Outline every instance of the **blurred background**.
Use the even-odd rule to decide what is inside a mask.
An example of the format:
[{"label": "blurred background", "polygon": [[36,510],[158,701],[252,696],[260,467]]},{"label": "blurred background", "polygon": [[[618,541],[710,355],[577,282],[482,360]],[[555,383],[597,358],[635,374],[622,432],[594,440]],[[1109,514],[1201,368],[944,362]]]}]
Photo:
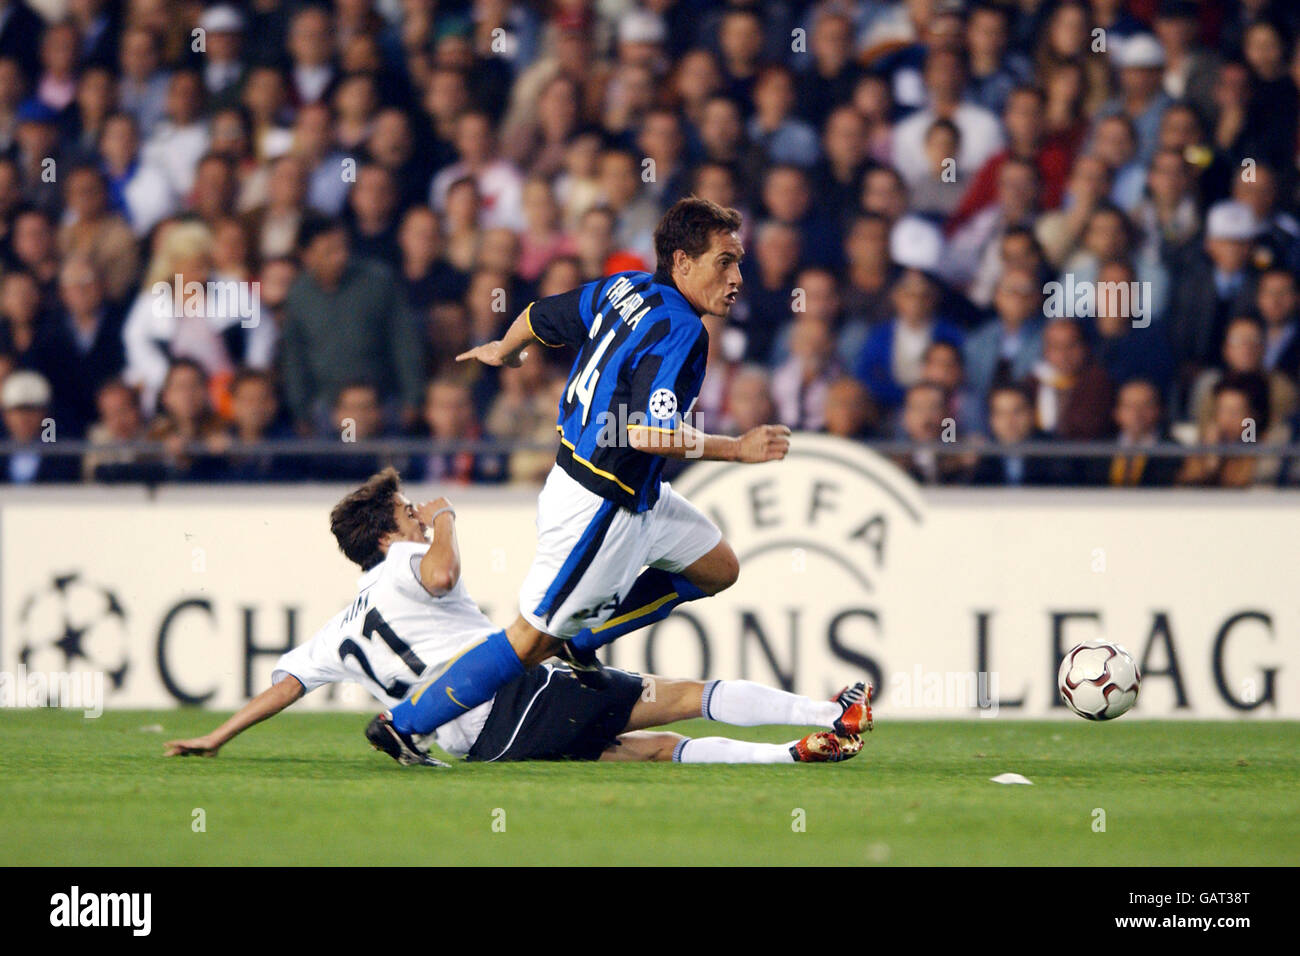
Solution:
[{"label": "blurred background", "polygon": [[1270,0],[1095,0],[784,2],[338,0],[334,3],[9,0],[0,9],[0,484],[352,481],[391,461],[412,478],[454,484],[537,484],[552,460],[554,406],[567,370],[565,354],[502,372],[452,361],[468,345],[495,337],[531,301],[621,269],[653,269],[652,228],[669,203],[693,192],[745,212],[745,286],[729,320],[708,318],[713,355],[696,412],[702,428],[735,433],[768,420],[872,445],[922,484],[1251,487],[1295,482],[1300,325],[1297,145],[1300,10]]}]

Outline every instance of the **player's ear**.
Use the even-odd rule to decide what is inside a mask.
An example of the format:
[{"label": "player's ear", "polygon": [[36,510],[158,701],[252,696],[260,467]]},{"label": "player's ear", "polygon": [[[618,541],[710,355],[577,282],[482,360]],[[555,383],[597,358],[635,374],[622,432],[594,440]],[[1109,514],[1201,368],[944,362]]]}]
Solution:
[{"label": "player's ear", "polygon": [[689,274],[692,263],[692,261],[685,251],[686,250],[678,249],[673,251],[673,272],[680,270],[685,274]]}]

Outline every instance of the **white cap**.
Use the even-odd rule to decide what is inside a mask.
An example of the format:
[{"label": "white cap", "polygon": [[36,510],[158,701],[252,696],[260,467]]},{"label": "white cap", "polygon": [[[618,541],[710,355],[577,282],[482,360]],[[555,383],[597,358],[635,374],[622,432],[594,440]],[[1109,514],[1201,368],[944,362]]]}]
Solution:
[{"label": "white cap", "polygon": [[618,39],[620,43],[637,43],[660,44],[667,39],[667,30],[660,15],[644,10],[634,10],[621,18],[618,28]]},{"label": "white cap", "polygon": [[43,408],[49,405],[51,397],[51,390],[48,381],[39,373],[28,370],[18,370],[9,374],[5,379],[0,395],[0,404],[5,410],[17,408]]},{"label": "white cap", "polygon": [[1217,203],[1209,210],[1206,221],[1206,233],[1208,238],[1242,241],[1253,241],[1260,232],[1260,225],[1253,211],[1243,203],[1233,200],[1227,200]]},{"label": "white cap", "polygon": [[892,228],[890,236],[890,258],[900,266],[936,272],[943,258],[944,241],[940,229],[919,217],[907,215],[899,219]]},{"label": "white cap", "polygon": [[1165,54],[1159,41],[1151,34],[1139,33],[1121,41],[1115,51],[1116,65],[1121,68],[1159,68],[1165,65]]},{"label": "white cap", "polygon": [[205,10],[199,19],[199,26],[207,32],[220,33],[242,33],[245,27],[244,15],[236,8],[227,4],[219,4]]}]

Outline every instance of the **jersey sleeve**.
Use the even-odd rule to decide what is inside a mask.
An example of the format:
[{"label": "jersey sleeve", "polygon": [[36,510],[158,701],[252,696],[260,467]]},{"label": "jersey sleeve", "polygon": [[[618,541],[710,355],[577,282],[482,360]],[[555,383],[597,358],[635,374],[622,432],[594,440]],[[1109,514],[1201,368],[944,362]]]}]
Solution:
[{"label": "jersey sleeve", "polygon": [[551,347],[568,346],[579,349],[588,336],[593,319],[592,303],[598,300],[601,291],[609,280],[605,277],[564,293],[539,299],[530,304],[524,314],[534,337],[544,345]]},{"label": "jersey sleeve", "polygon": [[319,633],[310,640],[285,653],[277,660],[272,675],[272,683],[277,683],[286,676],[293,676],[304,686],[304,694],[329,683],[355,679],[343,666],[334,648]]},{"label": "jersey sleeve", "polygon": [[666,334],[639,356],[631,377],[629,425],[635,424],[666,431],[676,431],[698,394],[707,362],[708,332],[701,324],[682,323],[670,326]]},{"label": "jersey sleeve", "polygon": [[417,601],[429,602],[437,599],[425,589],[420,576],[420,563],[428,549],[429,545],[403,541],[394,543],[390,546],[383,565],[382,576],[401,596]]}]

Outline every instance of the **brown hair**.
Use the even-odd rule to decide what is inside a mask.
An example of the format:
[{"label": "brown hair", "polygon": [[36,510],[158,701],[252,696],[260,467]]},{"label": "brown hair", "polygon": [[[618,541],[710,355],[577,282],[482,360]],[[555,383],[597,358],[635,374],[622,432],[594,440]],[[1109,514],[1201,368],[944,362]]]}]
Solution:
[{"label": "brown hair", "polygon": [[336,504],[330,515],[331,530],[345,556],[366,571],[383,562],[384,554],[380,547],[380,540],[387,534],[398,530],[394,511],[394,500],[399,491],[400,477],[395,468],[389,467],[369,477],[367,481]]},{"label": "brown hair", "polygon": [[657,262],[656,279],[662,282],[668,281],[671,275],[674,254],[679,248],[694,260],[708,250],[713,235],[718,232],[735,232],[741,227],[742,217],[737,210],[723,207],[713,201],[692,196],[678,200],[664,215],[654,232],[654,243]]}]

